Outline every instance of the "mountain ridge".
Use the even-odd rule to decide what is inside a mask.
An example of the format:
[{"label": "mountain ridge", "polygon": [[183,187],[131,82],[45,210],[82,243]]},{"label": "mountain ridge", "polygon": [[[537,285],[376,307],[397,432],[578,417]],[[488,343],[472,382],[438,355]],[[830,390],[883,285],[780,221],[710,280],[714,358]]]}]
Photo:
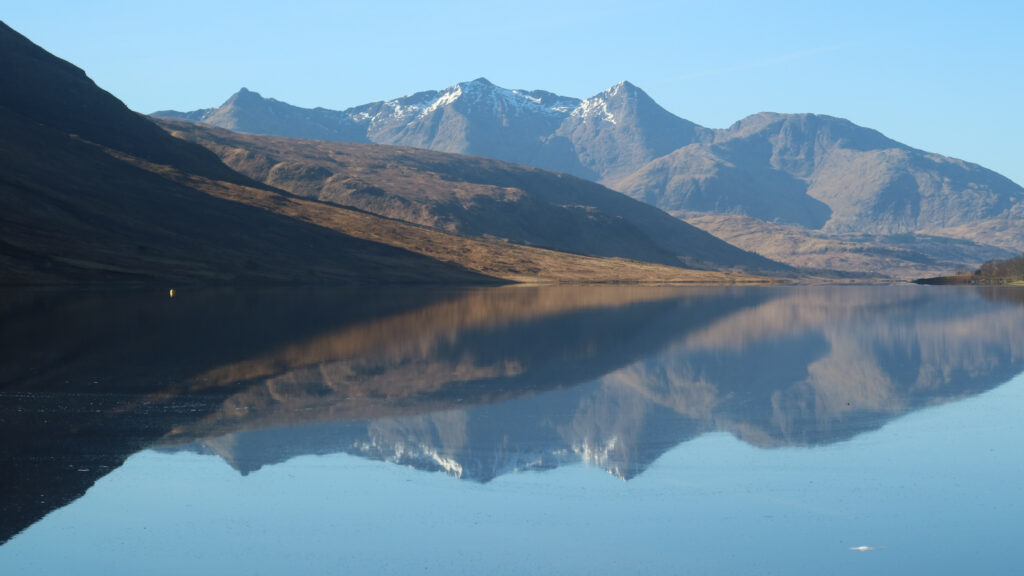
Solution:
[{"label": "mountain ridge", "polygon": [[[683,144],[710,137],[711,131],[667,112],[637,86],[625,81],[585,100],[544,91],[501,88],[482,77],[440,90],[423,91],[391,100],[374,102],[339,111],[296,107],[243,88],[218,107],[186,112],[167,110],[152,113],[152,117],[195,121],[246,133],[327,140],[413,146],[438,151],[484,156],[561,172],[608,183]],[[658,128],[626,129],[619,123],[636,115],[653,119]],[[626,144],[632,151],[627,159],[618,151]],[[273,110],[271,115],[259,115],[260,110]],[[287,126],[278,121],[287,118]]]}]

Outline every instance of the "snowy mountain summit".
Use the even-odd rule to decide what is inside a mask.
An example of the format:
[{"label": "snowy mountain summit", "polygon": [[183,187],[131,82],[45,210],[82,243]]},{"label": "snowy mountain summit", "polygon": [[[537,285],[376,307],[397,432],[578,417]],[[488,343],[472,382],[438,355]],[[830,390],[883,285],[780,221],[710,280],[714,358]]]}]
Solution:
[{"label": "snowy mountain summit", "polygon": [[[243,132],[329,140],[404,145],[449,152],[479,155],[560,171],[595,180],[633,171],[648,161],[670,150],[656,143],[650,145],[645,140],[667,130],[680,129],[683,140],[673,136],[671,144],[683,145],[692,139],[693,125],[666,112],[636,86],[624,81],[586,100],[539,90],[507,89],[481,77],[439,90],[425,91],[386,101],[375,102],[340,111],[294,107],[243,88],[220,107],[184,113],[171,111],[157,112],[154,116],[184,119]],[[650,117],[663,124],[641,125],[641,117]],[[609,145],[626,147],[625,152],[609,152]],[[615,166],[606,165],[612,159]]]},{"label": "snowy mountain summit", "polygon": [[457,106],[467,113],[475,112],[498,116],[503,115],[521,116],[536,114],[564,117],[580,104],[580,99],[560,96],[546,91],[530,91],[502,88],[481,77],[473,81],[459,83],[442,91],[434,102],[425,112],[449,105]]}]

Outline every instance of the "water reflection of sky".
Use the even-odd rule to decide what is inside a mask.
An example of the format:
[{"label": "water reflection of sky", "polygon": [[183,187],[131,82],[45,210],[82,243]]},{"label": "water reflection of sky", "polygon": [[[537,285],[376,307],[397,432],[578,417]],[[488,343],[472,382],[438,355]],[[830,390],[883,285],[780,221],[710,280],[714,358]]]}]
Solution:
[{"label": "water reflection of sky", "polygon": [[[1024,465],[1018,442],[1024,435],[1024,376],[973,398],[912,413],[853,439],[821,447],[758,449],[724,433],[709,433],[666,452],[640,476],[625,482],[585,464],[499,477],[486,484],[461,481],[448,476],[345,455],[303,456],[241,476],[218,458],[190,453],[141,452],[98,482],[81,500],[52,514],[0,548],[0,574],[261,574],[408,573],[579,574],[904,574],[1006,573],[1019,564],[1016,548],[1024,515]],[[861,545],[877,548],[866,553],[850,550]]]},{"label": "water reflection of sky", "polygon": [[920,573],[1007,572],[1022,511],[1022,470],[1013,443],[1022,433],[1024,349],[1024,314],[1019,291],[906,287],[712,288],[562,287],[423,292],[197,291],[167,301],[166,294],[30,293],[0,301],[0,542],[0,574],[165,574],[358,573]]}]

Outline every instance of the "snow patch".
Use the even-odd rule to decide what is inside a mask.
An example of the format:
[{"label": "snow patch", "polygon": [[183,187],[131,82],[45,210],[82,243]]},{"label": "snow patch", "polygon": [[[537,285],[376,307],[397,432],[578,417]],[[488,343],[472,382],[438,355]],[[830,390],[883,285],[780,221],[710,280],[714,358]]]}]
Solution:
[{"label": "snow patch", "polygon": [[[600,96],[588,99],[579,105],[576,109],[572,111],[571,116],[578,117],[586,119],[591,118],[597,118],[601,120],[616,124],[615,116],[608,109],[607,101]],[[617,90],[618,86],[612,89]]]},{"label": "snow patch", "polygon": [[418,117],[423,117],[442,107],[452,104],[458,100],[463,95],[462,85],[457,85],[442,93],[435,101],[428,106],[424,108],[419,112]]},{"label": "snow patch", "polygon": [[611,456],[618,442],[618,437],[616,436],[609,439],[605,445],[592,445],[585,440],[572,446],[572,449],[580,458],[584,462],[604,469],[614,476],[625,479],[625,475],[621,469],[613,460]]}]

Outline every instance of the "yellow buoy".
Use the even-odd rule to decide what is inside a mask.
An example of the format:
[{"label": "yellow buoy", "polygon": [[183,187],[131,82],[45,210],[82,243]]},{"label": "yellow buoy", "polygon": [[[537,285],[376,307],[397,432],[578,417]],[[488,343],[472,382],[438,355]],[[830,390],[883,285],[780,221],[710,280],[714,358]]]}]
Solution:
[{"label": "yellow buoy", "polygon": [[176,293],[174,289],[170,289],[169,292],[169,297],[173,299],[175,297],[175,293]]}]

